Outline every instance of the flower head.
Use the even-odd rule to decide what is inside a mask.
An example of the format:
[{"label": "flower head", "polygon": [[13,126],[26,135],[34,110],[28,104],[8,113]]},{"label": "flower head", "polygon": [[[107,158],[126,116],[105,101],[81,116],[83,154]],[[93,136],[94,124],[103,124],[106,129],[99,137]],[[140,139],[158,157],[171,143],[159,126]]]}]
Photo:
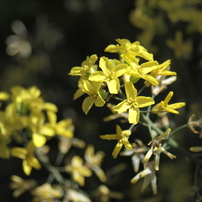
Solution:
[{"label": "flower head", "polygon": [[38,160],[34,155],[34,149],[35,149],[34,145],[32,141],[31,140],[28,144],[26,150],[25,148],[17,147],[13,147],[11,151],[11,154],[16,157],[23,159],[23,169],[26,175],[30,175],[32,168],[32,167],[36,169],[41,169],[41,166]]},{"label": "flower head", "polygon": [[112,140],[116,140],[118,141],[112,153],[113,157],[116,158],[124,144],[125,148],[126,148],[131,150],[132,148],[132,147],[129,141],[128,140],[129,136],[131,135],[131,131],[130,130],[126,130],[122,131],[122,130],[118,124],[116,127],[116,134],[102,135],[100,137],[101,139]]},{"label": "flower head", "polygon": [[106,177],[104,172],[101,168],[101,163],[105,154],[104,153],[103,151],[100,151],[95,154],[94,153],[94,149],[93,145],[89,145],[86,149],[85,156],[86,163],[85,164],[89,169],[93,170],[100,180],[100,181],[104,182],[106,181]]},{"label": "flower head", "polygon": [[11,178],[12,182],[10,184],[10,188],[13,189],[14,189],[13,196],[16,198],[23,194],[26,191],[33,189],[36,185],[37,184],[35,180],[25,180],[18,176],[14,175],[12,175]]},{"label": "flower head", "polygon": [[128,116],[129,123],[137,124],[139,120],[140,116],[140,112],[139,108],[145,107],[150,105],[154,104],[154,100],[150,97],[141,96],[137,96],[137,91],[133,84],[130,82],[126,82],[125,84],[125,88],[127,99],[126,99],[114,107],[114,111],[117,111],[119,114],[127,111],[128,109]]},{"label": "flower head", "polygon": [[52,202],[56,201],[54,199],[60,198],[62,194],[60,190],[54,188],[48,183],[46,183],[42,185],[37,187],[31,192],[34,197],[33,201],[39,202],[41,201]]},{"label": "flower head", "polygon": [[185,102],[181,102],[172,104],[168,104],[174,93],[172,91],[170,92],[169,93],[164,100],[165,101],[162,101],[153,107],[152,110],[153,113],[159,113],[168,112],[176,114],[180,114],[179,113],[176,109],[180,108],[184,106],[185,106]]},{"label": "flower head", "polygon": [[71,163],[69,164],[65,167],[66,171],[72,174],[74,181],[78,182],[80,186],[84,186],[85,182],[84,181],[85,177],[88,177],[92,175],[91,169],[90,171],[86,166],[82,165],[83,164],[83,160],[78,156],[74,156],[72,159]]},{"label": "flower head", "polygon": [[84,99],[82,106],[82,108],[85,114],[87,114],[93,105],[94,104],[98,107],[102,107],[105,103],[104,99],[103,99],[101,94],[102,94],[104,90],[102,89],[101,88],[102,82],[96,82],[92,81],[90,82],[86,80],[83,80],[83,89],[82,87],[83,92],[84,92],[89,95],[89,96]]},{"label": "flower head", "polygon": [[77,66],[72,68],[69,74],[70,75],[75,76],[79,76],[83,79],[88,79],[88,78],[91,74],[92,73],[96,71],[97,71],[97,65],[95,65],[96,62],[98,58],[97,55],[93,54],[95,55],[87,56],[86,60],[82,62],[81,67],[77,67]]},{"label": "flower head", "polygon": [[103,71],[97,71],[91,74],[89,78],[89,80],[93,81],[102,82],[106,82],[109,89],[109,92],[112,94],[117,94],[119,91],[120,87],[120,83],[118,77],[119,77],[125,74],[127,66],[126,64],[120,63],[116,65],[114,61],[109,59],[105,57],[101,57],[100,60],[100,65],[99,65],[102,70]]}]

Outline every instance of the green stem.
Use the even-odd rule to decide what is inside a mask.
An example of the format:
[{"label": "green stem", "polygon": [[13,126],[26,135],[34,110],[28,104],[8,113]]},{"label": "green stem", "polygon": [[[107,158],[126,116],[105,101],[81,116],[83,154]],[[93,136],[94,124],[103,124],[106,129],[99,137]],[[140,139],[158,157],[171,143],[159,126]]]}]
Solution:
[{"label": "green stem", "polygon": [[43,157],[44,156],[40,154],[39,150],[36,149],[36,154],[39,160],[44,167],[49,171],[53,177],[50,176],[49,176],[48,180],[51,180],[52,182],[53,178],[54,177],[57,181],[57,182],[64,185],[65,183],[65,181],[63,177],[60,173],[55,167],[51,165],[49,161],[47,161],[47,159]]},{"label": "green stem", "polygon": [[184,128],[188,127],[188,124],[183,124],[185,125],[182,125],[176,128],[172,131],[171,131],[169,136],[171,137],[173,135],[178,131]]}]

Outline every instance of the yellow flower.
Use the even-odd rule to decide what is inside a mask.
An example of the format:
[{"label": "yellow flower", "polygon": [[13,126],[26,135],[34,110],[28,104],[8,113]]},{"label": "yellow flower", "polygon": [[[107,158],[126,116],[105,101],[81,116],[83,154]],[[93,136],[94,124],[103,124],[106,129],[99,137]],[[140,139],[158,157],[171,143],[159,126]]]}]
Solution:
[{"label": "yellow flower", "polygon": [[58,122],[57,121],[57,115],[53,112],[49,111],[48,113],[47,111],[47,115],[48,117],[49,123],[46,124],[46,126],[49,126],[54,129],[56,134],[59,135],[65,136],[66,137],[71,138],[73,137],[73,133],[74,127],[72,123],[72,121],[69,117],[69,119],[65,119]]},{"label": "yellow flower", "polygon": [[109,59],[105,57],[102,57],[101,56],[99,65],[102,70],[103,71],[97,71],[91,74],[89,78],[89,80],[93,81],[102,82],[106,82],[109,89],[109,92],[112,94],[117,94],[119,91],[120,87],[120,83],[118,77],[119,77],[125,74],[127,66],[126,64],[120,63],[116,65],[114,61]]},{"label": "yellow flower", "polygon": [[35,180],[25,180],[18,176],[14,175],[12,175],[11,178],[12,182],[10,184],[10,188],[16,190],[13,192],[13,196],[16,198],[23,194],[25,191],[33,189],[36,185],[37,184]]},{"label": "yellow flower", "polygon": [[[161,78],[167,76],[171,76],[176,75],[176,72],[173,72],[169,70],[170,65],[171,61],[169,60],[167,60],[161,64],[158,65],[158,67],[151,71],[150,75],[155,78],[158,80],[156,81],[161,81]],[[149,81],[145,81],[145,85],[148,87],[151,83]]]},{"label": "yellow flower", "polygon": [[94,195],[95,195],[96,201],[104,202],[113,201],[113,198],[119,200],[123,199],[124,196],[123,193],[118,192],[110,190],[107,186],[103,185],[100,185],[97,189]]},{"label": "yellow flower", "polygon": [[126,99],[114,107],[114,111],[117,111],[118,113],[119,114],[124,112],[128,110],[129,116],[128,118],[129,122],[130,123],[137,124],[139,120],[140,115],[140,111],[139,108],[145,107],[154,104],[154,100],[150,97],[141,96],[137,96],[137,91],[134,86],[131,82],[127,82],[126,84],[125,82],[125,88],[127,99]]},{"label": "yellow flower", "polygon": [[83,92],[84,92],[89,95],[89,96],[84,99],[82,106],[82,109],[86,115],[94,104],[98,107],[102,107],[105,103],[105,102],[101,95],[102,93],[103,95],[104,91],[105,90],[101,89],[102,82],[90,82],[86,80],[82,80],[83,84],[82,88]]},{"label": "yellow flower", "polygon": [[31,194],[35,196],[34,197],[33,201],[36,202],[42,202],[40,201],[48,202],[52,202],[56,201],[54,199],[60,198],[62,195],[61,191],[58,189],[53,188],[49,183],[46,183],[42,185],[35,188],[31,193]]},{"label": "yellow flower", "polygon": [[87,56],[86,60],[82,62],[81,67],[73,67],[70,72],[69,75],[75,76],[79,76],[83,79],[87,79],[91,74],[92,73],[96,71],[97,71],[97,65],[95,65],[95,61],[96,62],[98,58],[97,55],[93,54],[95,55]]},{"label": "yellow flower", "polygon": [[70,164],[65,167],[66,171],[72,174],[74,181],[79,183],[80,186],[84,186],[85,182],[84,181],[84,177],[88,177],[92,175],[91,169],[90,171],[86,166],[82,165],[83,164],[83,160],[78,156],[74,156],[72,159],[71,164]]},{"label": "yellow flower", "polygon": [[167,45],[172,49],[173,49],[174,53],[176,58],[179,59],[183,58],[185,59],[189,57],[191,53],[193,48],[192,47],[192,43],[191,41],[183,42],[183,39],[182,32],[178,30],[175,34],[175,39],[173,40],[170,39],[166,41]]},{"label": "yellow flower", "polygon": [[153,107],[152,110],[153,113],[159,113],[168,112],[176,114],[180,114],[179,113],[176,109],[180,108],[184,106],[185,106],[185,102],[181,102],[172,104],[168,104],[174,93],[172,91],[170,92],[169,93],[164,100],[165,101],[162,101]]},{"label": "yellow flower", "polygon": [[34,153],[34,149],[35,149],[34,145],[32,141],[31,140],[28,144],[26,150],[25,148],[17,147],[13,147],[11,151],[11,154],[16,157],[23,159],[23,169],[26,175],[30,175],[32,168],[32,167],[36,169],[41,169],[41,166],[38,160],[37,159],[36,157],[35,159]]},{"label": "yellow flower", "polygon": [[37,147],[41,147],[46,143],[47,139],[47,137],[51,137],[55,135],[55,133],[54,129],[49,126],[50,125],[45,124],[45,117],[43,113],[41,112],[39,113],[34,113],[30,115],[29,122],[29,126],[32,131],[32,140],[35,146]]},{"label": "yellow flower", "polygon": [[164,149],[161,145],[161,141],[167,139],[171,130],[169,127],[162,135],[156,137],[150,141],[148,145],[151,145],[151,148],[150,149],[145,156],[143,160],[145,162],[147,162],[150,158],[153,153],[155,155],[154,168],[155,170],[159,170],[159,166],[160,156],[161,152],[162,152],[167,155],[170,159],[172,159],[176,158],[176,156],[170,153]]},{"label": "yellow flower", "polygon": [[124,144],[124,147],[131,150],[132,148],[132,147],[129,141],[128,140],[129,136],[131,135],[131,131],[129,130],[124,130],[123,132],[121,128],[118,124],[116,127],[116,134],[112,134],[102,135],[100,137],[101,139],[110,140],[116,140],[118,141],[112,153],[112,155],[115,159],[116,158],[120,151]]},{"label": "yellow flower", "polygon": [[28,113],[28,110],[34,111],[38,111],[45,110],[57,112],[57,108],[54,104],[46,102],[40,97],[41,93],[41,91],[35,86],[29,87],[31,88],[26,89],[21,86],[15,86],[11,88],[12,97],[11,98],[15,107],[16,108],[18,113],[25,115]]},{"label": "yellow flower", "polygon": [[151,61],[143,63],[140,66],[138,63],[139,61],[133,55],[129,53],[126,53],[121,55],[121,57],[128,63],[129,67],[126,74],[134,77],[135,81],[136,81],[141,78],[151,83],[156,86],[158,85],[158,81],[152,76],[147,73],[149,73],[154,70],[158,68],[159,65],[157,61]]},{"label": "yellow flower", "polygon": [[144,47],[139,44],[141,43],[137,41],[132,43],[129,40],[125,39],[116,39],[116,41],[120,44],[114,45],[110,45],[106,47],[105,52],[118,53],[121,55],[123,53],[131,53],[134,57],[138,56],[143,58],[147,60],[153,60],[153,55],[147,52],[147,51]]},{"label": "yellow flower", "polygon": [[105,182],[106,181],[106,177],[104,172],[101,168],[101,163],[105,154],[104,153],[103,151],[100,151],[95,154],[94,153],[94,149],[93,145],[89,145],[86,150],[85,154],[85,158],[86,162],[85,164],[89,169],[93,170],[100,180],[101,182]]}]

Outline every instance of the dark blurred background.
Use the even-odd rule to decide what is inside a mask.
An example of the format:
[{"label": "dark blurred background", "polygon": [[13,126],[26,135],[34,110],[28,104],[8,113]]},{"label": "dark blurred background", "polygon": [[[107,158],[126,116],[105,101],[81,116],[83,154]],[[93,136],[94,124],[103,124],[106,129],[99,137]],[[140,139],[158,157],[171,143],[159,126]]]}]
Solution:
[{"label": "dark blurred background", "polygon": [[[49,0],[0,0],[0,58],[0,89],[8,91],[14,85],[21,85],[25,87],[36,85],[41,91],[45,101],[55,103],[59,110],[58,115],[60,119],[70,117],[72,118],[76,127],[75,135],[84,140],[89,144],[94,144],[96,150],[103,150],[107,153],[105,162],[103,166],[106,170],[115,165],[124,161],[128,164],[130,172],[118,177],[112,187],[116,191],[127,193],[135,201],[142,201],[139,191],[141,184],[136,189],[131,186],[129,181],[135,175],[131,170],[130,159],[120,157],[119,160],[112,159],[111,154],[114,142],[100,140],[99,135],[115,132],[115,122],[111,123],[103,123],[102,119],[111,113],[108,109],[98,108],[93,107],[87,116],[81,111],[82,98],[75,101],[72,100],[74,92],[77,90],[77,84],[78,78],[67,75],[71,68],[75,66],[80,66],[82,61],[89,55],[96,54],[100,56],[116,57],[116,55],[103,52],[105,47],[111,44],[116,44],[115,39],[120,38],[124,38],[128,39],[132,42],[138,40],[138,36],[143,30],[134,26],[130,19],[130,14],[137,6],[136,1],[132,0]],[[178,72],[178,81],[168,87],[175,92],[172,102],[178,102],[185,101],[187,104],[179,116],[171,116],[172,120],[176,125],[186,123],[190,114],[195,113],[200,117],[202,105],[201,103],[202,89],[201,35],[197,33],[186,35],[183,28],[184,22],[171,22],[166,17],[167,28],[165,33],[153,39],[152,43],[157,47],[154,54],[154,58],[161,63],[168,59],[171,59],[171,70]],[[0,160],[0,202],[23,201],[30,201],[30,198],[25,198],[13,199],[11,195],[13,191],[8,188],[11,174],[21,174],[21,161],[16,160]],[[188,58],[177,59],[171,49],[165,45],[166,38],[174,38],[175,31],[179,28],[185,33],[185,38],[191,38],[193,42],[193,49]],[[151,190],[147,191],[143,199],[145,201],[166,201],[175,178],[179,177],[180,173],[171,166],[172,173],[177,172],[176,176],[169,181],[169,185],[165,182],[170,175],[165,163],[165,174],[159,181],[160,184],[166,184],[163,188],[158,188],[164,193],[155,197],[151,197]],[[185,147],[193,146],[196,141],[197,136],[192,134],[191,138],[187,137],[190,132],[186,131],[186,137],[182,141]],[[14,41],[22,45],[22,51],[17,53],[7,47]],[[186,176],[189,171],[182,158],[178,163],[184,170]],[[181,185],[190,186],[192,174],[189,174],[187,182],[181,182]],[[175,189],[182,188],[179,183]],[[12,35],[19,36],[13,38],[8,36]],[[149,141],[147,136],[145,143]],[[42,176],[46,172],[42,170]],[[167,92],[161,96],[165,97]],[[139,135],[141,136],[144,130]]]}]

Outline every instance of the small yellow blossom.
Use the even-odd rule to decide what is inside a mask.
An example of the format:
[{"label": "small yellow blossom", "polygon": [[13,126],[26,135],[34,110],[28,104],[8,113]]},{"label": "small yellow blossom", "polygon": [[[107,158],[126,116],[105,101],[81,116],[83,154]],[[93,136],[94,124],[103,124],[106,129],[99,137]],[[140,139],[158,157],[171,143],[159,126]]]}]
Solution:
[{"label": "small yellow blossom", "polygon": [[32,141],[31,140],[28,144],[26,150],[25,148],[17,147],[13,147],[11,151],[11,154],[16,157],[23,159],[23,169],[26,175],[30,175],[32,168],[32,167],[36,169],[41,169],[41,166],[39,162],[35,156],[34,155],[34,149],[35,149],[34,145]]},{"label": "small yellow blossom", "polygon": [[94,104],[98,107],[102,107],[105,103],[104,99],[102,98],[101,93],[105,90],[101,89],[102,83],[103,82],[93,82],[95,81],[90,82],[86,80],[83,80],[83,89],[82,87],[83,92],[84,92],[89,95],[89,96],[84,99],[82,106],[82,109],[86,115]]},{"label": "small yellow blossom", "polygon": [[[162,81],[162,76],[165,80],[165,76],[171,76],[176,75],[176,72],[173,72],[169,70],[171,61],[169,60],[167,60],[161,64],[158,65],[158,67],[151,71],[150,75],[155,78],[156,78],[158,82],[161,81]],[[151,83],[149,81],[145,81],[145,85],[148,87]],[[159,86],[158,84],[157,88]]]},{"label": "small yellow blossom", "polygon": [[87,167],[92,170],[93,170],[100,180],[101,182],[105,182],[106,180],[106,176],[104,172],[101,168],[101,163],[105,154],[104,153],[103,151],[100,151],[95,154],[94,153],[94,149],[93,145],[89,145],[86,149],[85,156],[86,164],[85,162],[86,167]]},{"label": "small yellow blossom", "polygon": [[23,194],[26,191],[33,189],[36,185],[37,184],[35,180],[25,180],[18,176],[14,175],[12,175],[11,178],[12,182],[10,184],[10,188],[13,189],[14,189],[13,196],[16,198]]},{"label": "small yellow blossom", "polygon": [[69,117],[69,119],[65,119],[58,122],[57,121],[57,115],[53,112],[49,111],[48,113],[47,111],[47,115],[48,117],[49,123],[46,124],[46,126],[49,126],[55,130],[55,132],[57,135],[61,135],[66,137],[71,138],[73,137],[74,125],[73,127],[72,121]]},{"label": "small yellow blossom", "polygon": [[145,107],[154,104],[154,100],[150,97],[141,96],[137,96],[137,91],[133,84],[131,82],[127,82],[126,84],[125,82],[125,88],[127,99],[126,99],[114,107],[114,111],[117,111],[118,113],[119,114],[127,111],[128,109],[129,117],[128,116],[129,123],[137,124],[139,120],[140,115],[140,111],[139,108]]},{"label": "small yellow blossom", "polygon": [[128,75],[133,76],[135,81],[136,81],[141,78],[147,81],[156,86],[158,85],[158,81],[152,76],[147,73],[149,73],[157,68],[158,68],[159,65],[157,61],[150,61],[143,63],[139,65],[138,62],[139,62],[132,54],[128,53],[125,53],[120,56],[126,61],[129,66],[127,69],[127,71],[126,75]]},{"label": "small yellow blossom", "polygon": [[29,119],[29,126],[32,131],[32,138],[33,142],[36,147],[41,147],[46,143],[47,139],[47,137],[52,137],[56,134],[55,133],[54,129],[50,127],[51,126],[45,124],[45,117],[43,113],[41,112],[39,113],[35,113],[31,114],[30,118]]},{"label": "small yellow blossom", "polygon": [[173,40],[170,39],[166,41],[168,46],[169,47],[174,50],[175,57],[178,59],[185,58],[185,59],[189,57],[191,53],[193,48],[192,47],[192,43],[191,41],[183,42],[183,39],[182,32],[178,30],[175,35],[175,39]]},{"label": "small yellow blossom", "polygon": [[86,166],[82,165],[83,164],[83,160],[78,156],[74,156],[72,159],[71,163],[65,167],[66,171],[72,174],[74,181],[79,183],[80,186],[84,186],[85,182],[84,181],[85,178],[83,177],[88,177],[92,175],[91,169],[90,171]]},{"label": "small yellow blossom", "polygon": [[89,78],[89,80],[93,81],[102,82],[106,82],[109,89],[109,92],[112,94],[116,94],[119,92],[120,86],[120,82],[118,78],[119,77],[125,74],[127,66],[126,64],[120,63],[116,65],[114,61],[109,59],[105,57],[102,57],[101,56],[99,65],[102,70],[103,71],[97,71],[91,74]]},{"label": "small yellow blossom", "polygon": [[35,188],[31,193],[33,196],[34,194],[33,202],[42,202],[40,201],[48,202],[52,202],[56,201],[53,199],[57,199],[61,197],[62,196],[62,192],[59,190],[52,187],[49,183],[46,183],[42,185]]},{"label": "small yellow blossom", "polygon": [[174,91],[170,91],[169,93],[164,100],[165,101],[162,101],[153,107],[152,110],[153,113],[159,113],[168,112],[176,114],[180,114],[179,113],[176,109],[180,108],[184,106],[185,106],[185,102],[181,102],[172,104],[168,104],[174,93],[172,92]]},{"label": "small yellow blossom", "polygon": [[159,164],[160,156],[161,152],[162,152],[168,156],[168,157],[172,159],[176,158],[176,156],[170,153],[164,149],[161,145],[161,141],[167,139],[171,130],[169,127],[163,134],[154,138],[150,141],[148,145],[151,145],[151,148],[150,149],[145,156],[143,160],[145,162],[147,162],[150,158],[153,153],[155,155],[155,159],[154,168],[155,170],[159,170]]},{"label": "small yellow blossom", "polygon": [[104,202],[108,202],[112,200],[110,199],[117,199],[119,200],[124,198],[122,197],[124,197],[122,193],[118,192],[112,191],[106,186],[104,185],[100,185],[96,191],[95,195],[96,201]]},{"label": "small yellow blossom", "polygon": [[110,140],[116,140],[118,141],[112,153],[113,157],[116,158],[120,151],[124,144],[124,147],[131,150],[132,148],[132,147],[129,141],[128,140],[129,136],[131,135],[131,131],[129,130],[124,130],[123,132],[121,128],[118,124],[116,127],[116,134],[112,134],[102,135],[100,137],[101,139]]},{"label": "small yellow blossom", "polygon": [[129,40],[125,39],[116,39],[116,41],[120,44],[114,45],[110,45],[106,47],[104,51],[107,52],[115,53],[119,53],[120,55],[124,53],[130,53],[135,57],[141,57],[147,60],[153,60],[153,55],[146,50],[143,46],[141,46],[139,41],[138,41],[131,43]]},{"label": "small yellow blossom", "polygon": [[81,67],[77,67],[77,66],[72,68],[69,74],[70,75],[75,76],[79,76],[83,79],[87,79],[91,74],[92,73],[96,71],[97,71],[97,65],[95,65],[95,61],[96,62],[98,58],[97,55],[93,54],[95,55],[87,56],[86,60],[82,62]]}]

